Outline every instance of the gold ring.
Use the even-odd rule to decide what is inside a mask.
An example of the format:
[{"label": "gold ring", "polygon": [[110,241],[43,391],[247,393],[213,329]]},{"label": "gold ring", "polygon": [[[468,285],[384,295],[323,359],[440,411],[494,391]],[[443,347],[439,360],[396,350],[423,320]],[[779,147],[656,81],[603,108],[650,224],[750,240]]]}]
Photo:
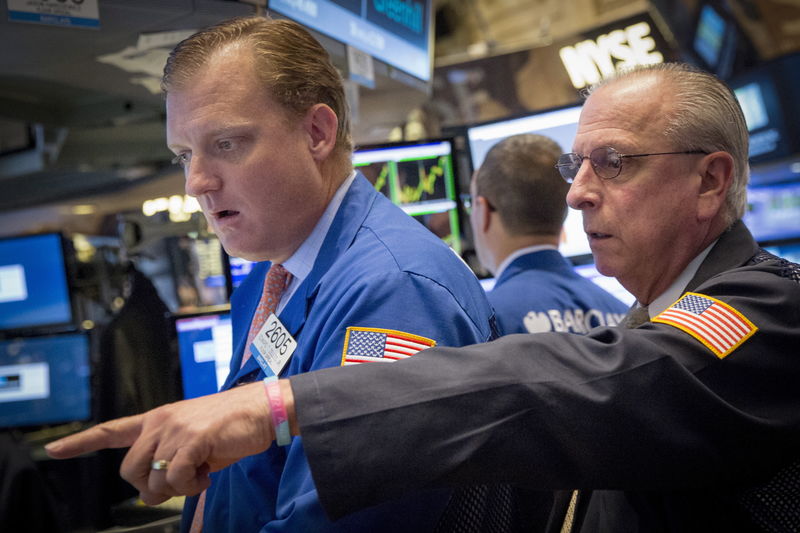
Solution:
[{"label": "gold ring", "polygon": [[165,460],[161,459],[163,460],[153,460],[151,463],[151,469],[156,470],[167,470],[169,467],[169,460]]}]

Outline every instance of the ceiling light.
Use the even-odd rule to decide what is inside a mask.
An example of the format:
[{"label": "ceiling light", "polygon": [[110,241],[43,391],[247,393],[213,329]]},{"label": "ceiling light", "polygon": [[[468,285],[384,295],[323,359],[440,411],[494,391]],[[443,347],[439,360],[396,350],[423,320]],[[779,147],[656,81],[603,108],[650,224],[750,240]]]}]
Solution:
[{"label": "ceiling light", "polygon": [[73,205],[70,210],[73,215],[89,215],[94,214],[97,210],[95,206],[90,204],[82,204],[80,205]]}]

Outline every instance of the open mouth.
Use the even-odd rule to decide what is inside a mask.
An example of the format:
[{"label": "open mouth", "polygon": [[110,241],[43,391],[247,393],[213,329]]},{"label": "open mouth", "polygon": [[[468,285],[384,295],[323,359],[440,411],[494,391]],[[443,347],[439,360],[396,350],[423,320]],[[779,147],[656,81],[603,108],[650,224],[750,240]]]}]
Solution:
[{"label": "open mouth", "polygon": [[221,220],[219,219],[224,219],[238,214],[239,212],[238,211],[228,210],[222,210],[221,211],[217,211],[214,215],[216,219]]},{"label": "open mouth", "polygon": [[593,239],[600,239],[607,238],[611,237],[611,235],[602,233],[594,232],[588,232],[588,236]]}]

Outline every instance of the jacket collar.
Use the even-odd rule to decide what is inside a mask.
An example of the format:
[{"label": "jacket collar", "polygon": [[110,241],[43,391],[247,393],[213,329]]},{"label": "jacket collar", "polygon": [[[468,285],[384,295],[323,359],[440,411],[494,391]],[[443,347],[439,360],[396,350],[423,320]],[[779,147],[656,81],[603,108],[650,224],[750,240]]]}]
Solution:
[{"label": "jacket collar", "polygon": [[695,275],[686,286],[685,291],[691,291],[707,280],[715,275],[735,267],[742,266],[756,254],[759,248],[748,229],[740,219],[732,225],[730,229],[721,234],[716,244],[698,269]]},{"label": "jacket collar", "polygon": [[495,285],[498,286],[524,271],[535,269],[562,273],[566,272],[575,273],[571,264],[559,251],[552,249],[546,249],[522,255],[513,260],[502,272]]},{"label": "jacket collar", "polygon": [[[305,323],[309,310],[318,291],[321,278],[325,275],[337,258],[349,248],[370,211],[378,193],[366,178],[358,173],[342,202],[323,242],[313,268],[278,316],[286,329],[292,336],[297,337]],[[261,369],[256,360],[251,357],[239,371],[226,380],[225,388],[243,376]],[[245,347],[246,335],[240,335],[233,353],[239,356],[234,358],[240,360]],[[258,264],[251,275],[264,277],[270,265],[269,261]],[[251,316],[258,302],[257,298],[251,304],[249,313],[245,316]]]}]

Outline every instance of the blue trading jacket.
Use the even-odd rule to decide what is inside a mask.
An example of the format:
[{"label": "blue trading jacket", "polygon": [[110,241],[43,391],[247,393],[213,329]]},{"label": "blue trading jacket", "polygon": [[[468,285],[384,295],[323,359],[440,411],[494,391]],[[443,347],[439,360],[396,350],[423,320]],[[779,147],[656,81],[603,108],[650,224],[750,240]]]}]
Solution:
[{"label": "blue trading jacket", "polygon": [[498,327],[502,335],[517,333],[533,333],[549,331],[560,331],[576,333],[585,333],[593,327],[617,324],[628,310],[627,306],[592,282],[576,273],[570,263],[557,250],[544,250],[519,256],[502,272],[493,289],[488,295],[497,315]]},{"label": "blue trading jacket", "polygon": [[[365,177],[357,176],[338,210],[312,270],[278,317],[299,344],[280,377],[341,365],[348,326],[396,330],[436,340],[437,345],[458,346],[490,340],[491,309],[478,282],[465,265],[444,243],[374,190]],[[212,475],[212,484],[207,493],[204,514],[204,531],[252,532],[407,531],[431,531],[447,501],[449,491],[425,491],[355,513],[334,523],[329,521],[321,508],[299,436],[288,447],[271,446],[266,452],[246,458]],[[222,389],[265,377],[254,357],[239,369],[251,318],[257,305],[269,263],[258,264],[232,297],[233,346],[232,372]],[[188,499],[184,511],[183,530],[188,530],[197,497]],[[330,442],[330,454],[337,454],[337,442]]]}]

